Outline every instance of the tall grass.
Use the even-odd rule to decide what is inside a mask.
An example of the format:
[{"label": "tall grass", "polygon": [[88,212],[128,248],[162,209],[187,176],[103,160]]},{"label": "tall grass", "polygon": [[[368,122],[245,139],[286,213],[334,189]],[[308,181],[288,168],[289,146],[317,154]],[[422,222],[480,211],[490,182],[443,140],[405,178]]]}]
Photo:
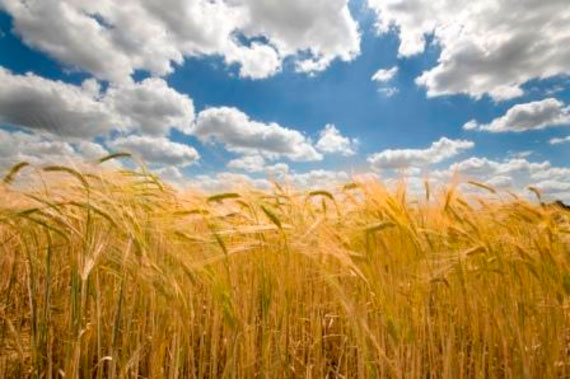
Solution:
[{"label": "tall grass", "polygon": [[492,193],[480,197],[464,196],[452,187],[438,191],[426,187],[427,196],[411,201],[403,190],[389,191],[377,182],[351,183],[335,191],[300,192],[276,185],[274,191],[243,190],[231,193],[206,195],[176,191],[150,175],[124,171],[89,174],[64,167],[49,167],[41,171],[36,187],[18,185],[19,170],[33,170],[24,164],[9,173],[0,191],[0,377],[134,378],[251,377],[384,377],[399,378],[570,377],[570,213],[564,209]]}]

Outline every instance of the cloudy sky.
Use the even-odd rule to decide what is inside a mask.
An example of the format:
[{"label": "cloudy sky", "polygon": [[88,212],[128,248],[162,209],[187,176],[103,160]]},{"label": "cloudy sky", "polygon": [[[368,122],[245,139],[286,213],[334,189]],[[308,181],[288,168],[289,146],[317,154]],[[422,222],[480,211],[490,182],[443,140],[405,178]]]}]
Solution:
[{"label": "cloudy sky", "polygon": [[570,198],[570,177],[570,7],[567,0],[433,0],[97,0],[0,0],[0,171],[23,159],[36,164],[78,159],[93,160],[109,152],[132,151],[168,180],[211,187],[243,180],[262,185],[267,177],[287,177],[297,185],[318,186],[347,180],[356,175],[372,173],[383,178],[399,177],[404,172],[416,181],[427,176],[444,182],[456,174],[504,188],[534,184],[552,196]]}]

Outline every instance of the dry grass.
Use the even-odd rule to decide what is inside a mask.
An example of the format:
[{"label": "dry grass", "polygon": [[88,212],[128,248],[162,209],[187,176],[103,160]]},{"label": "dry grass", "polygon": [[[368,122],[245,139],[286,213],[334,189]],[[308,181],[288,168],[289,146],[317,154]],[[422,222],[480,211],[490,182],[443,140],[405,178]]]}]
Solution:
[{"label": "dry grass", "polygon": [[21,173],[12,171],[0,191],[0,377],[184,378],[189,377],[384,377],[399,378],[570,377],[570,213],[562,208],[541,205],[488,192],[485,198],[463,197],[451,187],[412,203],[403,190],[389,191],[374,182],[351,184],[332,193],[323,191],[304,193],[276,186],[274,191],[247,190],[211,196],[173,191],[148,174],[119,172],[88,175],[63,167],[49,167],[40,174],[45,181],[32,190],[13,187]]}]

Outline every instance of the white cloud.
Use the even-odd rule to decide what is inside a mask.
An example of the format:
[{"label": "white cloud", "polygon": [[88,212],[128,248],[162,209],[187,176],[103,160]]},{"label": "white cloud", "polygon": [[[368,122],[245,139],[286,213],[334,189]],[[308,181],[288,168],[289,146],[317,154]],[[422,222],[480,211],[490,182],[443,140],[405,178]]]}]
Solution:
[{"label": "white cloud", "polygon": [[266,164],[266,160],[261,155],[246,155],[239,158],[233,159],[228,162],[227,167],[234,169],[243,170],[252,173],[262,173],[269,178],[284,178],[289,172],[289,167],[286,163],[280,162],[273,164]]},{"label": "white cloud", "polygon": [[263,0],[245,0],[241,2],[247,5],[249,20],[243,30],[249,35],[265,35],[283,56],[293,55],[303,51],[310,54],[297,62],[297,70],[305,72],[322,71],[336,58],[346,61],[352,60],[360,51],[360,37],[357,23],[352,17],[348,8],[348,0],[318,0],[314,1],[298,0],[279,1]]},{"label": "white cloud", "polygon": [[557,138],[551,138],[549,141],[550,144],[553,145],[566,143],[570,143],[570,136],[565,136],[567,137]]},{"label": "white cloud", "polygon": [[160,164],[170,166],[179,166],[184,167],[193,163],[199,159],[199,153],[193,147],[183,144],[171,141],[164,137],[156,137],[132,135],[125,137],[120,137],[107,143],[109,147],[118,151],[127,151],[139,156],[147,163],[154,164]]},{"label": "white cloud", "polygon": [[388,149],[372,155],[367,159],[373,169],[395,169],[411,167],[424,167],[430,164],[437,163],[461,153],[466,150],[470,149],[474,146],[473,142],[465,140],[453,140],[443,137],[439,141],[433,142],[429,148],[423,149]]},{"label": "white cloud", "polygon": [[227,64],[237,63],[241,65],[239,72],[239,76],[243,78],[262,79],[273,75],[280,71],[282,63],[278,53],[272,46],[254,42],[248,47],[230,44],[226,53],[225,60]]},{"label": "white cloud", "polygon": [[105,95],[104,100],[122,119],[124,124],[131,128],[139,128],[144,134],[161,135],[168,134],[168,130],[172,127],[188,133],[194,120],[194,108],[192,100],[185,94],[181,94],[169,86],[163,79],[155,78],[148,78],[139,83],[130,83],[117,86],[111,86]]},{"label": "white cloud", "polygon": [[330,64],[332,60],[328,58],[322,58],[320,59],[308,59],[300,60],[296,62],[295,67],[296,71],[299,72],[309,73],[310,76],[314,76],[318,72],[325,71]]},{"label": "white cloud", "polygon": [[293,172],[284,164],[275,164],[277,165],[267,167],[266,177],[253,177],[249,175],[231,172],[224,172],[208,175],[199,175],[189,178],[187,184],[210,192],[213,191],[230,190],[244,186],[263,189],[267,189],[271,187],[271,182],[267,179],[276,180],[284,185],[291,185],[293,188],[302,190],[315,189],[331,189],[338,185],[350,181],[350,176],[344,171],[315,170],[304,172]]},{"label": "white cloud", "polygon": [[358,143],[358,139],[351,139],[342,135],[335,125],[331,124],[327,124],[319,133],[319,139],[316,144],[316,148],[322,152],[331,154],[334,153],[338,153],[345,156],[355,155]]},{"label": "white cloud", "polygon": [[199,113],[193,133],[204,142],[220,142],[230,151],[249,155],[254,154],[261,154],[270,158],[285,156],[294,161],[316,161],[322,159],[322,155],[316,151],[309,140],[299,131],[283,127],[273,122],[268,124],[251,120],[246,114],[235,108],[225,107],[207,109]]},{"label": "white cloud", "polygon": [[107,154],[106,149],[97,143],[84,141],[76,143],[67,142],[43,136],[21,132],[10,132],[0,128],[0,172],[6,170],[15,164],[24,161],[28,162],[34,165],[57,164],[62,165],[80,163],[83,161],[97,159]]},{"label": "white cloud", "polygon": [[87,82],[85,87],[80,87],[58,81],[48,80],[33,74],[15,75],[0,66],[0,119],[0,123],[40,130],[67,137],[91,137],[107,133],[118,122],[118,118],[108,106],[97,99],[93,89],[92,82]]},{"label": "white cloud", "polygon": [[123,81],[133,72],[133,62],[136,57],[131,57],[115,48],[112,33],[94,19],[95,12],[88,12],[85,6],[87,3],[51,0],[26,2],[17,0],[1,0],[0,6],[13,17],[13,25],[15,32],[19,34],[27,45],[42,50],[64,63],[74,67],[80,67],[98,76]]},{"label": "white cloud", "polygon": [[[500,161],[482,157],[472,157],[450,164],[447,168],[424,172],[421,176],[416,172],[412,172],[403,177],[407,188],[414,195],[424,194],[423,181],[429,180],[432,189],[442,185],[446,186],[452,183],[459,183],[461,191],[465,193],[481,193],[480,189],[465,182],[469,180],[487,184],[498,190],[505,189],[520,196],[534,198],[533,194],[527,190],[528,186],[538,187],[546,201],[561,200],[570,201],[568,194],[570,187],[570,167],[553,167],[548,161],[538,162],[531,162],[523,158],[513,158]],[[398,185],[402,183],[402,177],[394,176],[393,172],[387,171],[389,175],[382,178],[383,183],[390,185]]]},{"label": "white cloud", "polygon": [[264,167],[264,171],[266,176],[271,179],[276,180],[280,180],[285,178],[288,174],[290,169],[288,165],[285,163],[280,162],[273,165],[268,165]]},{"label": "white cloud", "polygon": [[302,188],[306,189],[317,188],[330,188],[341,183],[345,183],[350,180],[350,176],[344,171],[332,171],[319,169],[301,173],[291,173],[287,175],[287,180],[296,188]]},{"label": "white cloud", "polygon": [[129,82],[110,86],[106,92],[102,92],[99,83],[93,79],[87,79],[79,86],[43,78],[30,73],[25,75],[15,75],[0,66],[0,123],[23,127],[64,137],[81,138],[88,138],[105,135],[113,129],[125,130],[130,129],[138,129],[145,133],[154,135],[167,134],[170,128],[177,128],[186,133],[190,132],[194,117],[193,101],[185,94],[181,94],[169,87],[163,79],[155,78],[146,79],[139,83]]},{"label": "white cloud", "polygon": [[394,66],[389,69],[379,69],[371,78],[372,81],[382,84],[384,86],[380,86],[377,91],[385,97],[389,98],[395,95],[399,92],[399,88],[392,86],[386,86],[385,84],[389,82],[394,78],[398,71],[398,66]]},{"label": "white cloud", "polygon": [[464,93],[477,99],[487,93],[496,100],[504,100],[522,95],[521,85],[533,78],[544,78],[570,73],[570,50],[565,48],[570,37],[570,9],[566,0],[531,1],[506,0],[498,2],[494,0],[468,1],[444,0],[434,1],[412,0],[368,0],[368,4],[376,12],[379,32],[384,33],[395,27],[400,37],[399,55],[406,57],[421,53],[426,49],[426,35],[433,34],[435,40],[442,49],[436,66],[426,71],[417,79],[417,83],[426,87],[429,96]]},{"label": "white cloud", "polygon": [[472,119],[471,119],[463,125],[463,129],[466,130],[477,130],[479,126],[479,125],[476,120]]},{"label": "white cloud", "polygon": [[544,192],[549,193],[554,193],[570,191],[570,181],[550,180],[546,180],[544,181],[538,182],[535,186]]},{"label": "white cloud", "polygon": [[470,157],[470,158],[451,164],[448,169],[434,172],[434,177],[444,180],[450,180],[454,175],[458,175],[465,180],[475,180],[487,183],[495,187],[500,188],[511,187],[517,189],[521,189],[529,185],[537,185],[537,183],[549,180],[558,180],[568,173],[568,168],[552,167],[549,161],[537,162],[531,162],[523,158],[515,158],[498,161],[483,157]]},{"label": "white cloud", "polygon": [[[532,194],[524,189],[529,186],[533,186],[539,189],[546,201],[559,200],[570,201],[568,194],[570,187],[570,167],[554,167],[549,161],[531,162],[523,158],[514,158],[501,161],[494,160],[484,157],[472,157],[452,164],[446,170],[436,170],[430,174],[431,178],[441,183],[449,183],[457,176],[461,181],[472,180],[485,183],[497,189],[508,189],[523,196],[529,196]],[[463,186],[463,189],[472,191],[474,188],[470,186]]]},{"label": "white cloud", "polygon": [[[477,187],[467,185],[466,181],[471,180],[487,184],[498,190],[506,189],[521,196],[534,198],[533,194],[526,189],[530,186],[534,186],[540,190],[545,201],[561,200],[570,201],[569,191],[570,187],[570,167],[553,167],[549,161],[541,161],[531,162],[524,158],[510,158],[503,160],[495,160],[485,157],[472,157],[451,163],[447,168],[421,172],[414,171],[405,173],[404,180],[407,187],[411,194],[424,194],[423,182],[428,179],[432,188],[459,182],[461,191],[466,193],[481,192]],[[393,171],[386,171],[382,181],[389,185],[396,185],[401,184],[402,177],[395,175]]]},{"label": "white cloud", "polygon": [[570,178],[570,167],[547,167],[542,170],[537,170],[532,173],[531,177],[535,180],[543,181],[544,180],[560,180],[564,179],[569,180]]},{"label": "white cloud", "polygon": [[462,175],[475,177],[488,178],[499,175],[506,175],[521,174],[530,175],[548,169],[550,165],[549,161],[539,162],[530,162],[523,158],[515,158],[501,162],[492,160],[487,158],[472,157],[462,161],[454,163],[449,167],[448,174],[458,173]]},{"label": "white cloud", "polygon": [[[275,123],[264,123],[251,120],[246,114],[234,108],[211,108],[201,112],[199,119],[195,122],[194,107],[191,99],[169,87],[162,78],[150,78],[139,82],[113,83],[104,90],[96,80],[88,79],[79,86],[46,79],[33,75],[14,75],[7,70],[0,68],[4,86],[0,90],[0,122],[36,131],[36,138],[43,138],[41,142],[36,141],[34,146],[38,151],[37,157],[48,156],[46,152],[40,154],[46,144],[66,155],[96,159],[108,154],[104,147],[92,141],[93,137],[109,138],[109,132],[114,131],[118,136],[106,144],[116,150],[130,150],[157,168],[166,165],[186,166],[198,159],[199,155],[194,148],[168,140],[166,136],[173,127],[189,134],[194,134],[204,142],[214,141],[223,144],[229,151],[243,155],[231,161],[228,166],[254,172],[274,169],[265,164],[265,160],[273,160],[283,157],[296,161],[309,161],[322,160],[323,156],[313,144],[311,140],[299,131],[283,127]],[[356,146],[356,140],[351,140],[341,135],[336,128],[330,126],[323,131],[319,147],[325,151],[352,154]],[[168,176],[174,176],[171,169]]]},{"label": "white cloud", "polygon": [[462,127],[466,130],[476,130],[494,132],[520,132],[570,124],[570,107],[565,107],[561,101],[553,98],[548,98],[543,100],[519,104],[513,106],[502,116],[493,120],[488,124],[478,124],[474,119],[468,122]]},{"label": "white cloud", "polygon": [[507,157],[510,158],[526,158],[534,154],[534,151],[530,150],[524,150],[522,151],[508,151],[507,153]]},{"label": "white cloud", "polygon": [[187,178],[184,174],[178,167],[172,166],[167,166],[158,169],[154,171],[161,179],[171,184],[181,187],[185,186],[188,183]]},{"label": "white cloud", "polygon": [[265,159],[259,155],[247,155],[242,157],[234,159],[228,162],[227,167],[235,169],[240,169],[244,170],[248,172],[259,172],[263,171],[265,163]]},{"label": "white cloud", "polygon": [[[186,56],[218,55],[228,63],[239,63],[241,77],[263,78],[274,74],[280,70],[282,62],[288,56],[303,56],[304,62],[319,62],[319,69],[324,69],[334,59],[351,60],[359,53],[360,37],[357,24],[350,14],[346,0],[320,0],[308,2],[301,0],[279,2],[263,0],[234,0],[230,1],[192,0],[122,0],[79,1],[75,0],[0,0],[0,7],[13,17],[15,30],[27,45],[45,52],[67,65],[90,72],[100,79],[124,83],[137,70],[146,70],[161,77],[172,72],[175,64],[181,64]],[[241,34],[248,38],[259,37],[264,42],[244,43],[237,36]]]},{"label": "white cloud", "polygon": [[399,89],[396,87],[381,87],[379,88],[378,89],[378,93],[388,98],[389,98],[395,95],[399,92]]},{"label": "white cloud", "polygon": [[550,167],[550,168],[534,172],[531,176],[530,180],[533,185],[538,188],[548,197],[552,199],[559,199],[570,203],[570,167]]},{"label": "white cloud", "polygon": [[82,156],[88,159],[93,160],[97,160],[104,157],[109,154],[106,148],[99,144],[94,142],[88,141],[80,141],[74,144],[76,151]]},{"label": "white cloud", "polygon": [[263,179],[253,178],[247,175],[230,172],[222,172],[211,175],[200,175],[190,178],[189,185],[209,192],[240,188],[241,187],[266,189],[271,187],[269,180]]},{"label": "white cloud", "polygon": [[508,176],[496,176],[486,180],[486,184],[487,184],[495,188],[508,188],[513,186],[513,178]]},{"label": "white cloud", "polygon": [[398,72],[398,68],[399,67],[395,66],[389,69],[380,69],[377,71],[375,73],[371,78],[372,81],[379,82],[383,83],[392,80],[397,73]]}]

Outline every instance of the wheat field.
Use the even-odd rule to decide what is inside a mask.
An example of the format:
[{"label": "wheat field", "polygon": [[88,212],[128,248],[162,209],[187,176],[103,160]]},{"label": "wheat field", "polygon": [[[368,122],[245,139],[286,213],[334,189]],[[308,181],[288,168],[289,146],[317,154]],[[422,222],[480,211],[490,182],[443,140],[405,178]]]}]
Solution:
[{"label": "wheat field", "polygon": [[[497,191],[480,183],[468,184],[480,193],[462,196],[455,183],[442,188],[427,188],[422,197],[406,194],[405,185],[389,190],[377,181],[353,182],[330,190],[304,191],[277,184],[270,190],[240,188],[233,192],[207,194],[173,189],[145,170],[81,170],[58,166],[38,168],[20,164],[7,173],[0,188],[0,377],[96,378],[490,378],[570,377],[570,212],[564,208]],[[35,177],[34,185],[26,185],[23,175]]]}]

